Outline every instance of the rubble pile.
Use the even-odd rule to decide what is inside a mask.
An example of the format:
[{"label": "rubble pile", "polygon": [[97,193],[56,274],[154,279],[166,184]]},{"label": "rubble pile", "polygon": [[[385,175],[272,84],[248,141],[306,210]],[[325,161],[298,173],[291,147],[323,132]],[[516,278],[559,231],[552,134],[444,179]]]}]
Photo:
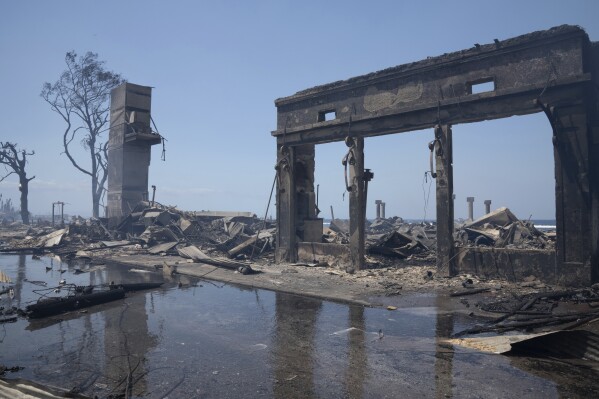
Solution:
[{"label": "rubble pile", "polygon": [[[0,233],[0,252],[40,253],[49,252],[67,258],[91,258],[118,254],[131,255],[183,256],[198,262],[208,263],[207,259],[224,267],[233,267],[237,261],[239,266],[244,262],[262,260],[267,263],[272,261],[276,239],[276,224],[272,221],[261,220],[254,216],[227,216],[223,213],[211,212],[189,212],[156,203],[142,202],[117,225],[110,225],[110,220],[73,218],[70,224],[59,228],[48,226],[25,226],[14,222],[10,229],[3,229]],[[407,265],[434,264],[436,257],[436,225],[432,223],[409,223],[398,217],[388,218],[379,218],[367,223],[366,237],[367,267],[374,268],[397,266],[397,262],[407,261]],[[551,249],[555,246],[553,235],[537,230],[532,223],[521,221],[508,208],[500,208],[476,220],[459,226],[455,233],[456,246],[467,247],[490,246],[500,248]],[[347,220],[334,219],[323,232],[322,243],[349,244],[349,224]]]},{"label": "rubble pile", "polygon": [[533,223],[519,220],[508,208],[502,207],[472,222],[468,222],[457,228],[454,238],[457,246],[467,247],[478,246],[485,246],[501,248],[536,249],[553,249],[555,245],[554,235],[544,233],[535,228]]},{"label": "rubble pile", "polygon": [[554,290],[544,286],[542,290],[522,295],[511,293],[503,298],[490,298],[479,300],[474,306],[484,312],[499,315],[485,324],[478,325],[455,334],[456,337],[471,334],[476,334],[493,332],[502,333],[515,330],[524,329],[531,331],[543,331],[547,328],[552,329],[557,326],[561,329],[569,329],[595,319],[599,316],[599,311],[597,303],[599,303],[599,283],[587,288],[567,290]]},{"label": "rubble pile", "polygon": [[[27,226],[19,225],[20,229],[2,232],[0,239],[3,252],[30,252],[37,253],[50,252],[67,258],[76,257],[90,257],[91,251],[126,251],[138,254],[165,255],[178,255],[180,249],[192,246],[208,253],[215,252],[217,256],[222,256],[239,259],[256,258],[270,254],[274,248],[275,232],[272,222],[262,221],[255,217],[236,216],[230,217],[204,216],[155,203],[141,202],[119,225],[108,228],[106,223],[99,219],[90,219],[74,218],[71,224],[61,228],[46,226]],[[219,261],[229,267],[230,263]]]},{"label": "rubble pile", "polygon": [[372,223],[367,231],[367,235],[366,246],[368,254],[400,259],[428,261],[434,262],[436,247],[436,225],[427,223],[406,223],[400,218],[396,217],[391,219],[377,219]]},{"label": "rubble pile", "polygon": [[388,219],[380,218],[376,219],[371,223],[367,227],[367,234],[375,234],[388,233],[398,229],[405,225],[403,219],[396,216]]}]

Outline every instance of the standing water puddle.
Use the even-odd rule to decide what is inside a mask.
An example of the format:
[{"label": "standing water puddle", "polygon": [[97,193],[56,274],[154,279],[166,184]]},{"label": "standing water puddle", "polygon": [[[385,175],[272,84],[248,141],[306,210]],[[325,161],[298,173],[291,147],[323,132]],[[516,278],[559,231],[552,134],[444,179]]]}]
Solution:
[{"label": "standing water puddle", "polygon": [[[75,390],[85,395],[103,397],[127,393],[133,397],[156,398],[241,398],[264,397],[289,398],[362,398],[431,397],[516,398],[596,397],[599,378],[594,370],[541,359],[508,357],[480,353],[447,345],[441,342],[453,333],[473,325],[471,317],[445,310],[443,299],[428,295],[418,300],[429,305],[415,308],[401,308],[395,311],[340,304],[268,291],[226,285],[177,276],[158,289],[128,294],[126,299],[59,316],[29,321],[21,318],[15,323],[0,325],[0,365],[25,367],[20,372],[8,374],[4,378],[22,378]],[[61,278],[77,285],[163,281],[163,274],[118,266],[68,265],[52,258],[33,259],[29,256],[0,255],[0,267],[12,280],[15,296],[2,295],[0,306],[23,308],[38,297],[33,291],[42,288],[34,282],[43,281],[55,287]],[[85,273],[74,274],[78,267]]]}]

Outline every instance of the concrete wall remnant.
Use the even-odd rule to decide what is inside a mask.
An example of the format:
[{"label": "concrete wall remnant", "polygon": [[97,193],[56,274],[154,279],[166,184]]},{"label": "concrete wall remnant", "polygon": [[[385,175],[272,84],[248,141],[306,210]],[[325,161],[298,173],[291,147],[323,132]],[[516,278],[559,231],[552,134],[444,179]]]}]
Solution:
[{"label": "concrete wall remnant", "polygon": [[[562,276],[575,271],[571,284],[586,284],[599,281],[599,111],[598,106],[599,70],[599,44],[590,40],[584,30],[575,26],[565,25],[463,50],[308,89],[275,101],[277,109],[277,129],[271,133],[277,140],[279,175],[277,197],[278,242],[277,261],[294,261],[297,257],[297,242],[303,242],[301,227],[312,204],[304,195],[313,192],[314,145],[350,139],[357,144],[355,154],[357,162],[352,165],[353,184],[362,185],[365,138],[382,135],[434,128],[436,142],[445,141],[436,150],[437,169],[444,169],[443,183],[437,180],[438,222],[444,225],[438,239],[445,243],[437,248],[437,259],[451,259],[450,228],[453,224],[453,179],[451,171],[451,129],[451,125],[544,112],[552,128],[555,160],[557,241],[556,250],[556,275]],[[350,218],[360,218],[349,224],[356,227],[350,231],[350,269],[359,269],[363,263],[364,243],[360,226],[365,226],[361,189],[350,193]],[[322,118],[323,113],[334,113],[335,119]],[[450,273],[460,272],[455,267]],[[280,167],[286,161],[287,169]]]}]

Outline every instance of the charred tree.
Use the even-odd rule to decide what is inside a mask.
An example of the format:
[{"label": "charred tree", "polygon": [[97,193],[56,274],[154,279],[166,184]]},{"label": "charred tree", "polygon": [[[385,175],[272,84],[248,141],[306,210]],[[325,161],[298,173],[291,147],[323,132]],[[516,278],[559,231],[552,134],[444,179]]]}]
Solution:
[{"label": "charred tree", "polygon": [[[83,56],[78,57],[75,52],[71,51],[66,54],[65,60],[67,67],[58,80],[53,84],[46,82],[43,86],[41,97],[50,105],[51,109],[62,117],[66,124],[63,136],[63,142],[64,152],[74,167],[91,178],[93,217],[99,217],[99,207],[105,191],[105,185],[107,178],[107,141],[101,137],[109,120],[109,101],[111,89],[124,82],[120,74],[105,70],[103,61],[98,60],[98,53],[88,52]],[[73,143],[79,142],[88,154],[89,160],[89,167],[75,159]]]},{"label": "charred tree", "polygon": [[0,163],[6,166],[8,173],[0,179],[2,181],[12,174],[16,174],[19,179],[20,203],[21,207],[20,212],[23,224],[29,224],[28,197],[28,183],[35,178],[35,176],[28,178],[25,167],[27,162],[27,156],[35,155],[34,151],[28,152],[25,150],[19,150],[17,143],[5,142],[0,142]]}]

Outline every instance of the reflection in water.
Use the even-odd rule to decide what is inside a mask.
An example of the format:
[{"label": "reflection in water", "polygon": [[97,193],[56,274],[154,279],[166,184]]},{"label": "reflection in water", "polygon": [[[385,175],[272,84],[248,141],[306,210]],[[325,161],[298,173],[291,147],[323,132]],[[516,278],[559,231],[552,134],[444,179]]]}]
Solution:
[{"label": "reflection in water", "polygon": [[314,397],[314,341],[318,315],[322,305],[322,301],[314,299],[277,293],[275,302],[276,320],[273,354],[274,380],[273,392],[276,398],[306,397]]},{"label": "reflection in water", "polygon": [[18,255],[18,259],[17,276],[14,287],[14,291],[15,295],[14,299],[14,303],[12,303],[12,306],[21,307],[22,295],[21,295],[23,288],[23,283],[26,277],[26,255],[21,254]]},{"label": "reflection in water", "polygon": [[145,311],[146,295],[138,295],[130,298],[121,307],[108,310],[105,313],[104,345],[105,363],[104,376],[116,392],[125,392],[125,398],[132,394],[141,395],[147,391],[147,382],[145,378],[149,370],[146,369],[145,355],[156,346],[156,338],[148,332],[147,316]]},{"label": "reflection in water", "polygon": [[[157,345],[157,339],[149,332],[146,311],[146,294],[135,294],[122,301],[113,302],[76,312],[27,321],[26,331],[43,333],[45,338],[40,340],[25,335],[22,342],[16,335],[12,335],[11,355],[17,359],[28,358],[36,360],[27,367],[31,378],[43,381],[51,381],[56,385],[69,386],[81,391],[92,389],[96,383],[117,394],[125,391],[125,396],[146,394],[148,390],[145,378],[148,372],[144,360],[147,353]],[[34,291],[41,288],[25,280],[46,282],[49,288],[57,285],[58,279],[64,278],[77,285],[103,285],[111,281],[120,282],[147,282],[161,280],[161,275],[130,273],[124,268],[94,269],[87,273],[73,274],[75,268],[88,269],[83,265],[72,263],[67,266],[52,258],[29,262],[26,255],[18,255],[13,272],[15,297],[10,305],[23,308],[40,298]],[[67,269],[70,273],[64,274],[59,271]],[[6,346],[1,352],[8,352]],[[27,344],[27,339],[34,340]]]},{"label": "reflection in water", "polygon": [[[146,311],[146,295],[131,295],[122,306],[104,311],[104,344],[105,364],[104,377],[113,382],[111,385],[116,392],[124,392],[126,397],[133,395],[141,395],[147,392],[147,384],[146,377],[149,371],[146,367],[145,356],[157,343],[157,339],[148,332],[148,317]],[[118,269],[108,269],[105,274],[107,281],[121,282],[123,277]],[[150,282],[152,275],[148,274],[139,274],[136,282]]]},{"label": "reflection in water", "polygon": [[[159,290],[130,294],[126,299],[34,322],[20,319],[16,323],[0,325],[0,361],[8,366],[18,365],[26,368],[8,378],[23,378],[42,383],[76,389],[91,397],[128,396],[187,398],[210,397],[250,398],[257,397],[296,398],[300,397],[345,398],[410,397],[444,398],[453,396],[476,397],[488,393],[495,397],[555,398],[559,396],[595,397],[599,384],[594,371],[568,365],[558,367],[541,359],[512,359],[475,353],[442,344],[453,331],[470,327],[476,320],[453,311],[451,302],[431,295],[413,297],[421,306],[390,311],[338,304],[272,292],[240,290],[234,287],[206,283],[193,286],[182,278],[185,288],[177,288],[176,280]],[[50,285],[63,278],[77,285],[92,283],[162,281],[162,274],[132,272],[122,266],[80,267],[87,272],[76,274],[70,265],[66,274],[57,273],[58,265],[46,272],[44,265],[50,266],[50,259],[31,262],[26,257],[0,255],[0,262],[20,288],[14,294],[21,307],[38,297],[33,291],[39,287],[25,281],[45,280]]]},{"label": "reflection in water", "polygon": [[453,373],[453,359],[454,355],[452,346],[441,342],[447,338],[453,333],[454,321],[454,317],[453,313],[449,311],[445,312],[448,303],[447,299],[437,295],[436,302],[437,306],[435,337],[436,338],[435,347],[435,396],[437,399],[442,398],[448,398],[452,397]]},{"label": "reflection in water", "polygon": [[346,375],[346,390],[350,398],[355,398],[359,399],[363,397],[364,393],[364,385],[367,373],[367,361],[365,335],[366,335],[366,326],[364,318],[364,308],[360,306],[349,306],[349,311],[350,327],[354,328],[349,333],[348,351],[349,349],[348,364]]},{"label": "reflection in water", "polygon": [[[274,396],[278,398],[302,397],[309,398],[322,396],[315,386],[321,385],[326,375],[337,375],[337,369],[324,370],[325,375],[315,375],[315,368],[318,363],[323,361],[323,357],[330,348],[322,348],[326,353],[321,353],[322,337],[318,319],[321,313],[323,304],[320,300],[276,293],[275,306],[275,321],[273,342]],[[364,388],[368,375],[367,338],[364,308],[360,306],[348,306],[349,328],[346,342],[339,353],[333,357],[333,364],[337,363],[340,371],[345,369],[344,376],[339,387],[344,393],[343,397],[360,398],[365,397]],[[323,389],[330,389],[327,383]]]}]

